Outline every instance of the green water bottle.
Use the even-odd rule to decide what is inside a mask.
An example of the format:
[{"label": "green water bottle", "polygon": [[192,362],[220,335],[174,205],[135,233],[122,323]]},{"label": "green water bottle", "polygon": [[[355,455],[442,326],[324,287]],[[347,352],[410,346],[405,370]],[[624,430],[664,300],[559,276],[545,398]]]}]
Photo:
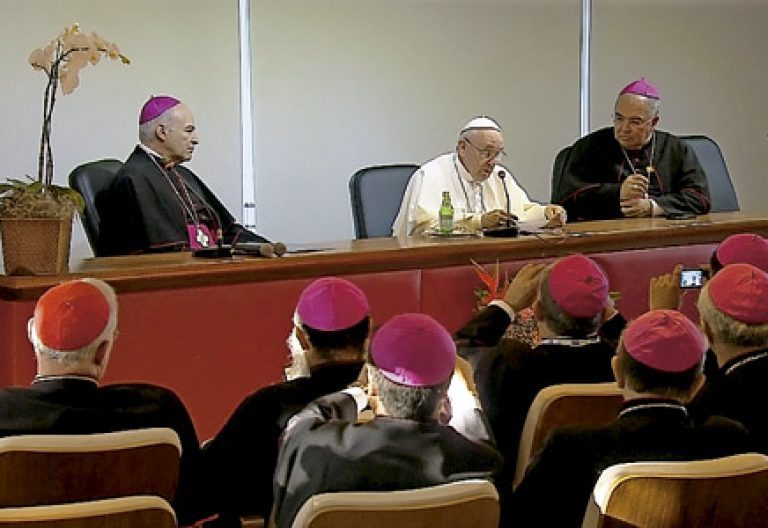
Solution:
[{"label": "green water bottle", "polygon": [[439,229],[442,234],[449,234],[453,232],[454,226],[454,209],[451,200],[450,193],[447,191],[442,191],[442,202],[439,211]]}]

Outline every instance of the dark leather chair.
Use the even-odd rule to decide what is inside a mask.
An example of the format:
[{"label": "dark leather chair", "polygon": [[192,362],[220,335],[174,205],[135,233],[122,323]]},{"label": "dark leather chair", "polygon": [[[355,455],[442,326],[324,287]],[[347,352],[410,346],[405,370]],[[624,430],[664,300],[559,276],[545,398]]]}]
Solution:
[{"label": "dark leather chair", "polygon": [[85,204],[84,211],[81,217],[83,226],[90,245],[95,255],[99,256],[98,245],[100,219],[96,201],[99,194],[109,186],[122,166],[122,162],[115,159],[103,159],[82,164],[75,168],[69,175],[69,186],[79,192],[83,196]]},{"label": "dark leather chair", "polygon": [[556,199],[562,197],[562,193],[560,189],[562,179],[569,156],[573,146],[567,146],[558,152],[555,158],[553,165],[551,185],[551,203],[557,203]]},{"label": "dark leather chair", "polygon": [[420,166],[413,164],[394,164],[390,165],[366,167],[356,172],[350,179],[349,186],[355,233],[356,238],[387,237],[392,235],[392,225],[399,210],[404,193],[411,176]]},{"label": "dark leather chair", "polygon": [[716,142],[707,136],[699,135],[680,136],[693,150],[707,178],[711,201],[711,212],[739,211],[740,207],[722,152]]}]

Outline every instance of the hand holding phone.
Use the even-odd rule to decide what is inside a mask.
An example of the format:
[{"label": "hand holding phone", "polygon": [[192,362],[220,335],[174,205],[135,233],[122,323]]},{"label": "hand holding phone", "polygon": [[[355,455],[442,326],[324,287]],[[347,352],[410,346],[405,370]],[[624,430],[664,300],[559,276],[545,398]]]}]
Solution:
[{"label": "hand holding phone", "polygon": [[679,285],[681,289],[698,289],[702,287],[705,280],[708,276],[707,272],[702,269],[699,268],[695,269],[683,269],[680,276],[680,281]]}]

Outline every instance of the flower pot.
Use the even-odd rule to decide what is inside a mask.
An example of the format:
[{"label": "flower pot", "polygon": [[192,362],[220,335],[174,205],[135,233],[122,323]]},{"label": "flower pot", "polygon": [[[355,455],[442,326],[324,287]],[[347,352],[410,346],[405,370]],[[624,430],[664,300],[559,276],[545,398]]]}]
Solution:
[{"label": "flower pot", "polygon": [[6,275],[56,275],[68,272],[68,266],[72,225],[72,217],[59,219],[37,218],[0,218],[0,234],[2,238],[3,257]]}]

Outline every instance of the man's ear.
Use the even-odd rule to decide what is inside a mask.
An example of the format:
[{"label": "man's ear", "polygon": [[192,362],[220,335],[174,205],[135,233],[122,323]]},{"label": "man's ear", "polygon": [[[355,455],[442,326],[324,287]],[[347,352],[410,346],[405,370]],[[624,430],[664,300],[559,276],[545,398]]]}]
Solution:
[{"label": "man's ear", "polygon": [[163,141],[167,138],[167,132],[165,126],[166,125],[160,124],[156,126],[155,131],[155,135],[158,140]]},{"label": "man's ear", "polygon": [[308,335],[300,325],[294,325],[294,330],[303,350],[308,351],[311,346]]},{"label": "man's ear", "polygon": [[659,120],[659,118],[658,114],[654,116],[651,121],[651,125],[654,127],[656,126]]},{"label": "man's ear", "polygon": [[611,359],[611,367],[615,380],[617,384],[618,388],[623,389],[625,386],[625,380],[623,372],[620,366],[618,355],[614,355]]},{"label": "man's ear", "polygon": [[713,337],[711,329],[707,322],[702,318],[700,316],[699,322],[699,326],[701,331],[707,339],[710,344],[710,347],[713,341]]},{"label": "man's ear", "polygon": [[94,357],[94,362],[97,366],[104,367],[108,358],[108,352],[111,345],[111,341],[105,340],[100,343],[97,348]]},{"label": "man's ear", "polygon": [[689,402],[694,399],[696,395],[705,383],[706,379],[705,374],[700,374],[694,381],[691,386],[689,390],[687,402]]}]

